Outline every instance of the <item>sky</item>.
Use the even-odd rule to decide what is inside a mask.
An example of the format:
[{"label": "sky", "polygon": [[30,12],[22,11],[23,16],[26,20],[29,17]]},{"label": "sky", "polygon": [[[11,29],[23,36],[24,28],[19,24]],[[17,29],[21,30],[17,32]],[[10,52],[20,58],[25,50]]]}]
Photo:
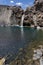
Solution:
[{"label": "sky", "polygon": [[34,2],[34,0],[0,0],[0,5],[10,5],[14,6],[15,5],[22,6],[22,8],[25,8],[29,6],[32,6]]}]

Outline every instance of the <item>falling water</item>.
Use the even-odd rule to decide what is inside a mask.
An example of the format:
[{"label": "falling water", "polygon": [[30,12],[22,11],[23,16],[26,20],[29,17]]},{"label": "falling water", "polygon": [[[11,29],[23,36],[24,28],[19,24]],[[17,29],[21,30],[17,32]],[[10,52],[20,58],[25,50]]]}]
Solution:
[{"label": "falling water", "polygon": [[21,20],[21,27],[23,27],[24,16],[25,16],[23,13]]}]

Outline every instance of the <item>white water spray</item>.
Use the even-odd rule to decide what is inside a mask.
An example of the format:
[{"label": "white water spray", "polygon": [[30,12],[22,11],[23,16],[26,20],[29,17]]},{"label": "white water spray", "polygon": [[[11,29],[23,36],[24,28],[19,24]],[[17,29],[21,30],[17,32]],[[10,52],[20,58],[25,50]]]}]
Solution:
[{"label": "white water spray", "polygon": [[23,14],[21,20],[21,27],[23,27],[23,23],[25,14]]}]

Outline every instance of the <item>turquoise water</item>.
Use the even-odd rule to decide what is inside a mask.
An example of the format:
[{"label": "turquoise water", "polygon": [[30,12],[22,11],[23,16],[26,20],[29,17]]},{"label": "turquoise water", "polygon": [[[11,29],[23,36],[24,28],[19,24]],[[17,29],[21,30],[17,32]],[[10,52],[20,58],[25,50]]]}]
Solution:
[{"label": "turquoise water", "polygon": [[33,28],[23,27],[25,28],[15,27],[17,26],[13,27],[0,27],[0,56],[4,56],[8,54],[12,54],[16,55],[17,51],[18,53],[19,48],[24,48],[28,43],[34,41],[34,40],[38,41],[36,40],[41,41],[43,40],[43,31],[42,30],[38,30]]}]

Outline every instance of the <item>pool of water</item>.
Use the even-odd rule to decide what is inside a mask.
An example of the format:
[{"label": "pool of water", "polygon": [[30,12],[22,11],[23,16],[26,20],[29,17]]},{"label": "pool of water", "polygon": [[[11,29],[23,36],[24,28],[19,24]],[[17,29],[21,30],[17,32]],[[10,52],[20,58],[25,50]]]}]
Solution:
[{"label": "pool of water", "polygon": [[20,48],[23,48],[29,43],[36,40],[36,41],[39,40],[37,41],[42,41],[43,39],[43,31],[42,30],[38,30],[33,28],[23,27],[25,28],[21,27],[17,27],[16,26],[12,27],[0,27],[0,56],[4,56],[10,53],[11,54],[16,54]]}]

